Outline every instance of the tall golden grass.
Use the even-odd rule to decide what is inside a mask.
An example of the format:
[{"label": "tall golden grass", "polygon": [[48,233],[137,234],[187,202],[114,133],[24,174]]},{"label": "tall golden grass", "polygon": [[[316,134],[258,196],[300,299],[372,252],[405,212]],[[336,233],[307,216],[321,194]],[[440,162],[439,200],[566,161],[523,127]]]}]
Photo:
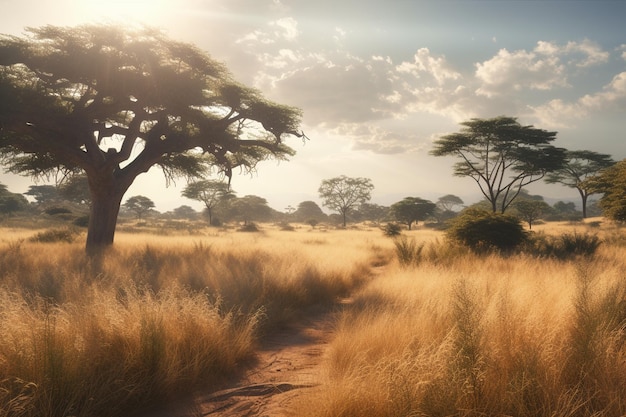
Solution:
[{"label": "tall golden grass", "polygon": [[98,258],[87,258],[83,252],[83,243],[38,243],[28,239],[36,234],[36,230],[4,229],[0,244],[0,416],[117,416],[168,400],[197,388],[216,386],[224,378],[238,371],[252,357],[259,339],[264,333],[304,312],[308,306],[331,302],[369,279],[371,267],[385,263],[390,253],[386,242],[377,244],[368,230],[339,233],[269,231],[252,234],[225,232],[179,236],[161,236],[153,234],[119,234],[114,248]]},{"label": "tall golden grass", "polygon": [[551,224],[536,228],[547,234],[574,233],[598,234],[604,241],[594,256],[581,256],[565,260],[521,254],[504,257],[495,255],[474,255],[466,251],[451,248],[437,237],[414,232],[404,238],[415,239],[415,246],[420,247],[419,262],[390,264],[381,278],[368,283],[354,298],[354,302],[343,314],[326,360],[323,384],[300,397],[293,415],[321,417],[485,416],[626,416],[626,240],[624,230],[609,224],[593,225]]}]

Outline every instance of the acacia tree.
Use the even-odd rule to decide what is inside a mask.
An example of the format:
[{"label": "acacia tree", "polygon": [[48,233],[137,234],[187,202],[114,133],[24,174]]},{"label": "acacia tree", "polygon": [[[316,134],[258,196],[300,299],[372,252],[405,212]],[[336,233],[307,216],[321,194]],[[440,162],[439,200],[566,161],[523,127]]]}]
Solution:
[{"label": "acacia tree", "polygon": [[602,170],[611,166],[615,163],[610,155],[586,150],[580,150],[578,151],[567,151],[564,165],[559,169],[548,174],[545,181],[549,183],[560,183],[568,187],[577,189],[582,199],[582,208],[583,218],[587,218],[587,204],[588,196],[592,194],[591,190],[585,181],[598,173]]},{"label": "acacia tree", "polygon": [[258,161],[272,157],[283,159],[294,151],[282,142],[285,135],[305,136],[298,131],[301,115],[300,110],[268,101],[257,91],[233,81],[225,67],[194,46],[169,39],[158,30],[146,28],[125,30],[111,26],[89,25],[72,28],[49,26],[30,29],[25,37],[0,36],[0,160],[8,171],[36,176],[48,176],[57,172],[86,174],[91,195],[91,210],[86,247],[89,254],[112,243],[122,197],[137,176],[156,165],[163,170],[167,182],[179,176],[194,178],[203,177],[213,166],[230,178],[233,168],[254,169]]},{"label": "acacia tree", "polygon": [[190,199],[200,201],[205,205],[207,214],[209,219],[209,225],[213,225],[213,211],[223,199],[229,196],[234,197],[234,193],[230,188],[228,184],[221,181],[209,180],[200,180],[189,183],[182,192],[183,196]]},{"label": "acacia tree", "polygon": [[626,158],[601,171],[595,176],[591,177],[585,182],[585,186],[593,193],[602,193],[603,195],[599,202],[605,216],[610,219],[622,222],[626,222]]},{"label": "acacia tree", "polygon": [[532,229],[532,223],[539,219],[545,214],[551,210],[551,208],[546,202],[542,200],[530,199],[522,199],[514,202],[514,207],[516,210],[519,217],[528,223],[530,229]]},{"label": "acacia tree", "polygon": [[482,193],[490,203],[493,213],[499,209],[503,213],[519,194],[523,187],[542,178],[548,173],[562,168],[565,157],[565,150],[549,144],[556,139],[556,133],[528,126],[523,126],[518,123],[516,118],[503,116],[491,119],[473,119],[461,123],[463,127],[460,132],[443,136],[437,140],[431,154],[435,156],[456,156],[461,160],[454,165],[454,175],[472,178],[478,185]]},{"label": "acacia tree", "polygon": [[339,212],[343,220],[343,227],[346,227],[347,214],[352,209],[364,203],[368,202],[371,198],[371,191],[375,188],[370,179],[361,177],[353,178],[342,175],[341,176],[325,180],[323,180],[318,190],[323,206],[327,207],[332,210]]},{"label": "acacia tree", "polygon": [[153,201],[147,197],[140,195],[130,197],[124,204],[124,207],[129,210],[134,212],[138,219],[142,219],[143,215],[147,213],[156,206]]},{"label": "acacia tree", "polygon": [[390,208],[390,215],[396,220],[407,225],[408,229],[411,230],[412,224],[426,219],[433,214],[436,207],[436,204],[428,200],[417,197],[407,197],[402,200],[391,205]]}]

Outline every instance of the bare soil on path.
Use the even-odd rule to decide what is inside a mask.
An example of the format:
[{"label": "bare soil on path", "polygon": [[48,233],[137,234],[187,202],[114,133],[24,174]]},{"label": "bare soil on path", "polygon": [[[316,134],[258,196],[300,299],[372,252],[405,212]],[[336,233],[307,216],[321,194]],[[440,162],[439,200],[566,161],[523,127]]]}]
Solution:
[{"label": "bare soil on path", "polygon": [[146,414],[142,417],[282,417],[291,416],[290,407],[293,401],[304,390],[320,385],[320,378],[322,359],[332,338],[338,313],[349,300],[343,300],[335,306],[322,309],[316,309],[297,321],[268,335],[263,341],[257,353],[254,365],[244,371],[242,377],[228,384],[219,391],[197,396],[180,404],[173,405],[168,408]]}]

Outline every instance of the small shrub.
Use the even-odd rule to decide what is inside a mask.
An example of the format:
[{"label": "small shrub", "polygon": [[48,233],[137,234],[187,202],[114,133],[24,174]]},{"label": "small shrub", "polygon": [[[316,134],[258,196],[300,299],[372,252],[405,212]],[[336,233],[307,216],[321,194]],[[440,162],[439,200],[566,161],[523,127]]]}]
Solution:
[{"label": "small shrub", "polygon": [[293,231],[296,229],[290,224],[285,222],[281,222],[279,225],[281,231]]},{"label": "small shrub", "polygon": [[586,257],[593,256],[602,242],[598,236],[586,234],[568,233],[558,236],[546,236],[541,234],[532,236],[529,251],[540,256],[549,257],[560,259],[568,259],[581,256]]},{"label": "small shrub", "polygon": [[89,215],[84,215],[86,216],[80,216],[73,220],[72,224],[78,227],[82,227],[84,228],[88,227],[89,221]]},{"label": "small shrub", "polygon": [[72,213],[70,212],[72,211],[64,207],[49,207],[51,208],[47,208],[44,212],[49,215],[68,214]]},{"label": "small shrub", "polygon": [[419,244],[413,239],[409,239],[403,236],[394,239],[394,243],[396,250],[396,254],[401,265],[406,266],[417,265],[421,262],[422,258],[422,254],[425,244],[423,243]]},{"label": "small shrub", "polygon": [[67,228],[58,228],[54,229],[51,229],[38,233],[29,239],[32,242],[49,243],[62,242],[71,243],[75,241],[79,234],[78,230]]},{"label": "small shrub", "polygon": [[255,223],[251,222],[248,222],[238,229],[239,231],[244,232],[258,232],[260,231],[258,227]]},{"label": "small shrub", "polygon": [[451,221],[449,229],[446,232],[448,238],[470,248],[476,252],[488,252],[493,250],[506,251],[511,251],[517,248],[527,240],[527,235],[519,219],[513,216],[498,213],[494,213],[478,209],[467,209],[457,217]]},{"label": "small shrub", "polygon": [[385,236],[390,237],[395,237],[400,235],[402,231],[402,230],[401,226],[395,223],[387,223],[382,229]]}]

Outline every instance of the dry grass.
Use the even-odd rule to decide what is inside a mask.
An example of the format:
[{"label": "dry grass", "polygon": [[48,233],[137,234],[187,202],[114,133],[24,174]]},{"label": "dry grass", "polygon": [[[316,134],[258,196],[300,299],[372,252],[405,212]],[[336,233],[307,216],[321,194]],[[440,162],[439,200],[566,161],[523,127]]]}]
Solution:
[{"label": "dry grass", "polygon": [[263,234],[248,234],[225,231],[194,236],[168,236],[119,234],[114,248],[98,259],[88,259],[83,253],[83,243],[39,243],[28,239],[40,231],[3,230],[0,255],[0,416],[115,416],[169,399],[194,388],[211,386],[240,369],[253,355],[259,338],[264,333],[306,311],[307,306],[329,303],[369,279],[372,266],[388,262],[391,250],[373,243],[371,231],[352,231],[337,233],[282,232],[268,228]]},{"label": "dry grass", "polygon": [[597,233],[605,240],[594,257],[569,260],[540,259],[525,254],[503,258],[495,255],[475,256],[464,252],[456,253],[435,238],[427,237],[416,241],[423,246],[420,263],[389,266],[383,277],[368,284],[355,298],[353,305],[344,313],[327,359],[325,381],[320,388],[301,398],[293,415],[322,417],[471,416],[626,416],[626,333],[626,248],[623,244],[623,230],[609,224],[600,226],[553,224],[543,226],[544,233]]}]

